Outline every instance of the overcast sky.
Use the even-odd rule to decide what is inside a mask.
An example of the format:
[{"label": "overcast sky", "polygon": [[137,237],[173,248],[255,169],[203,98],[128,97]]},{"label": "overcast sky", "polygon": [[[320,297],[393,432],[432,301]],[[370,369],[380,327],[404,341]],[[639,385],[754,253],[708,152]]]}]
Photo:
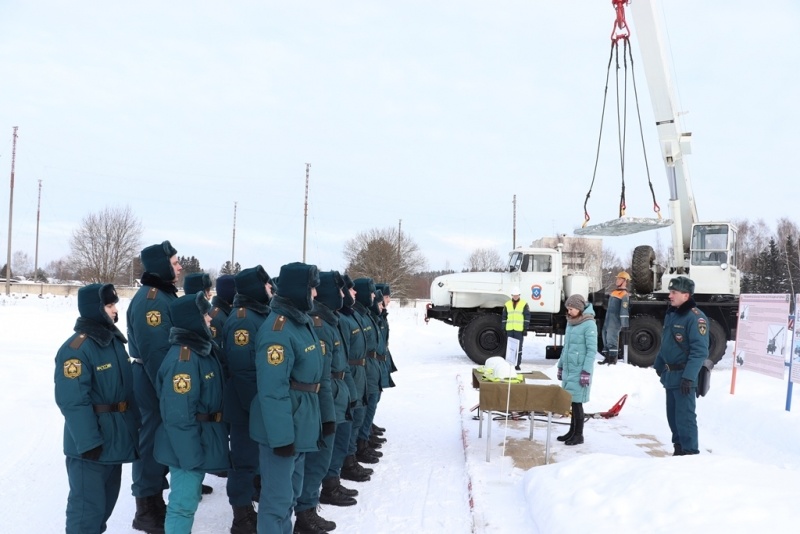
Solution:
[{"label": "overcast sky", "polygon": [[[504,256],[512,245],[512,197],[517,195],[517,245],[558,233],[569,234],[583,222],[583,202],[591,181],[614,14],[610,0],[529,1],[253,1],[215,2],[5,0],[0,7],[0,264],[5,263],[12,128],[18,126],[12,248],[34,256],[38,181],[42,180],[40,266],[69,254],[68,237],[84,216],[107,206],[130,206],[144,224],[143,246],[169,239],[182,255],[195,255],[205,268],[219,268],[231,255],[234,203],[238,202],[235,258],[245,267],[260,263],[273,275],[282,264],[302,259],[305,164],[310,163],[307,261],[325,269],[344,269],[344,242],[369,228],[398,227],[417,242],[431,269],[461,268],[474,248],[495,248]],[[662,2],[686,130],[694,134],[689,163],[700,219],[763,218],[771,227],[779,217],[796,218],[797,154],[800,143],[800,3],[792,0],[753,3],[737,0],[670,0]],[[620,184],[613,145],[607,145],[589,205],[593,223],[616,218]],[[658,201],[667,217],[668,191],[643,72],[637,64],[637,78],[652,178]],[[631,159],[626,173],[628,216],[653,216],[644,167]],[[604,240],[627,262],[635,244],[655,244],[656,232]],[[638,155],[642,150],[632,142],[628,154]],[[634,26],[634,60],[639,60]]]}]

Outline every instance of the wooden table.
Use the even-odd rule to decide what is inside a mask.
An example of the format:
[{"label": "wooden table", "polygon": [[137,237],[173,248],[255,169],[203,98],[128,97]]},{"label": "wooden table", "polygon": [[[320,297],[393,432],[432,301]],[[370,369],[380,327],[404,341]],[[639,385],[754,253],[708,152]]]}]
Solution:
[{"label": "wooden table", "polygon": [[473,368],[472,379],[473,387],[479,389],[478,417],[479,421],[479,439],[482,434],[483,414],[487,413],[487,442],[486,459],[488,463],[490,454],[489,443],[491,432],[492,411],[508,412],[530,412],[530,426],[529,439],[533,440],[534,418],[534,412],[547,412],[547,431],[545,457],[545,464],[549,463],[549,454],[552,414],[569,415],[571,407],[571,394],[562,388],[542,372],[536,371],[529,373],[521,373],[524,378],[540,381],[552,381],[548,384],[542,382],[534,384],[523,383],[494,382],[483,380],[483,375]]}]

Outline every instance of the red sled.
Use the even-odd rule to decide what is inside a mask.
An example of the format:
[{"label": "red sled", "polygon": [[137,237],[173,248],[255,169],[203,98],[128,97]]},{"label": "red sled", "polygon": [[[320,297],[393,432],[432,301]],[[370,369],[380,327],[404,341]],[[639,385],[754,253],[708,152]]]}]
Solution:
[{"label": "red sled", "polygon": [[624,405],[627,398],[627,394],[625,394],[615,403],[611,409],[605,412],[600,412],[599,415],[603,418],[611,418],[617,416],[621,410]]}]

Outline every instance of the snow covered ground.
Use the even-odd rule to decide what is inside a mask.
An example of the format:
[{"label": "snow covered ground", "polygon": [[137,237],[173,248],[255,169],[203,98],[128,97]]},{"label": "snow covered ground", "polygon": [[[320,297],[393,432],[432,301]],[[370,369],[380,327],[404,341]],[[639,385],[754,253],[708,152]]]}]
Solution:
[{"label": "snow covered ground", "polygon": [[[485,461],[486,438],[478,439],[478,424],[471,409],[479,398],[470,381],[472,365],[458,346],[455,329],[441,323],[424,324],[424,309],[401,309],[393,306],[390,315],[392,353],[397,361],[396,388],[385,391],[375,421],[387,429],[384,456],[370,482],[347,484],[361,491],[357,505],[349,508],[323,506],[319,514],[338,523],[337,533],[441,533],[680,532],[684,534],[713,531],[738,532],[785,530],[797,521],[794,508],[788,505],[800,489],[800,405],[785,411],[786,382],[751,373],[738,373],[735,396],[730,394],[732,346],[712,374],[712,388],[708,396],[698,400],[701,454],[694,457],[671,457],[670,436],[664,413],[664,393],[653,371],[630,366],[596,367],[591,402],[585,406],[587,413],[607,410],[625,393],[629,398],[618,418],[588,420],[583,445],[568,448],[554,439],[568,420],[556,419],[551,445],[551,463],[543,466],[545,424],[536,423],[533,442],[528,441],[528,421],[493,422],[490,463]],[[63,420],[53,400],[54,355],[58,347],[70,334],[78,311],[74,297],[0,297],[0,403],[5,413],[0,450],[0,515],[5,533],[46,533],[62,531],[68,489],[61,445]],[[209,476],[205,480],[216,489],[199,506],[194,533],[227,533],[231,518],[223,479]],[[134,533],[130,525],[135,507],[129,490],[131,466],[124,466],[121,495],[108,527],[111,533]],[[526,337],[523,370],[537,369],[555,377],[554,361],[544,360],[545,338]],[[124,315],[129,301],[121,301],[121,329],[125,332]]]}]

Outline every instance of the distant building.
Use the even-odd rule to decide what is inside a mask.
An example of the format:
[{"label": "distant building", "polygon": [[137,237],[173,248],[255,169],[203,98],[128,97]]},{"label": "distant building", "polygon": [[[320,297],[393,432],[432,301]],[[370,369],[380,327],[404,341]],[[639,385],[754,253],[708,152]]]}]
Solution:
[{"label": "distant building", "polygon": [[566,274],[577,271],[585,272],[590,276],[591,282],[590,286],[593,292],[602,289],[602,269],[601,265],[602,255],[602,239],[596,238],[574,237],[563,234],[555,237],[543,237],[532,242],[531,247],[548,248],[557,248],[560,243],[562,245],[563,267]]}]

